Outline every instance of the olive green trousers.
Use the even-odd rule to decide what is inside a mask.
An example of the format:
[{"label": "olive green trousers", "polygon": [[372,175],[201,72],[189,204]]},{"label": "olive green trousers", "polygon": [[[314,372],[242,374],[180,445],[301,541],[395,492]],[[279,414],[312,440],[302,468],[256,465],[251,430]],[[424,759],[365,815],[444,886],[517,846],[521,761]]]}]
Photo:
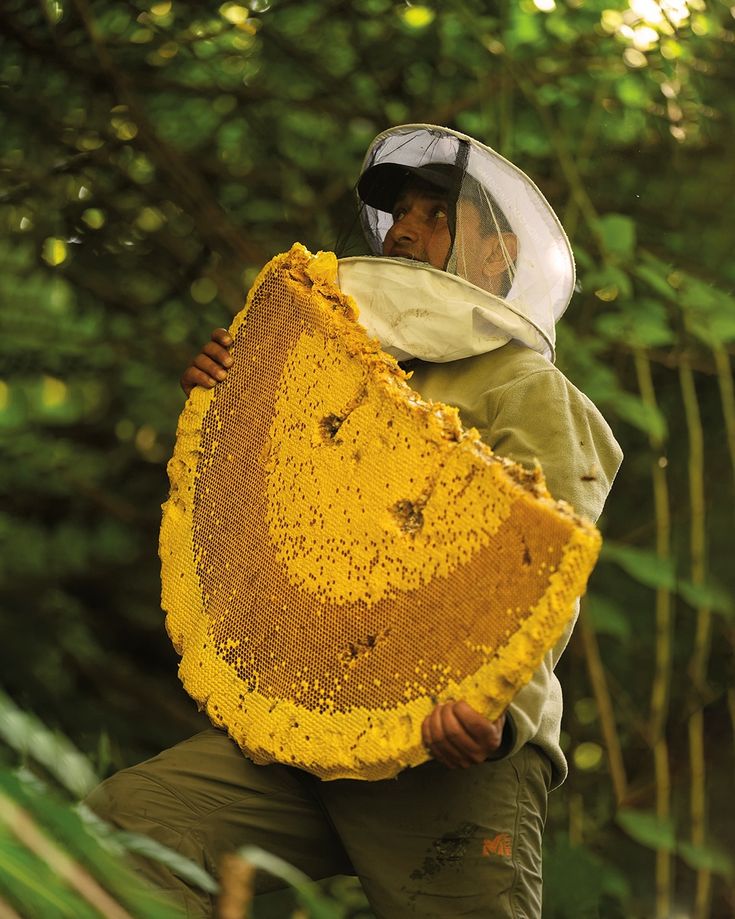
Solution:
[{"label": "olive green trousers", "polygon": [[[541,916],[541,846],[551,768],[548,760],[535,746],[525,746],[514,757],[453,771],[433,762],[402,772],[396,779],[374,782],[343,780],[324,782],[300,770],[280,765],[258,766],[250,762],[224,733],[211,728],[139,765],[117,773],[94,790],[86,802],[99,815],[124,830],[146,834],[197,862],[216,877],[221,856],[249,843],[280,856],[315,880],[340,874],[357,874],[378,919],[403,919],[408,916],[537,919]],[[168,891],[190,917],[209,917],[214,907],[208,895],[187,885],[159,863],[148,862],[142,870],[156,885]],[[279,880],[258,872],[257,893],[281,887]]]}]

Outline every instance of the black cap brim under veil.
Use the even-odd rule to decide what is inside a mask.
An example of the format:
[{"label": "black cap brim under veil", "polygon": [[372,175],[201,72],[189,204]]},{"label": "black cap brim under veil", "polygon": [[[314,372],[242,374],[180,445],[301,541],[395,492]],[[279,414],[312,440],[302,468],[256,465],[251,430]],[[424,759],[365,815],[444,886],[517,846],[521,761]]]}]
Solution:
[{"label": "black cap brim under veil", "polygon": [[392,163],[374,165],[363,173],[357,185],[357,193],[364,204],[387,213],[393,213],[398,196],[410,180],[418,181],[434,188],[446,195],[448,210],[448,223],[452,241],[454,241],[456,229],[456,207],[464,174],[461,166],[447,163],[439,163],[414,166]]}]

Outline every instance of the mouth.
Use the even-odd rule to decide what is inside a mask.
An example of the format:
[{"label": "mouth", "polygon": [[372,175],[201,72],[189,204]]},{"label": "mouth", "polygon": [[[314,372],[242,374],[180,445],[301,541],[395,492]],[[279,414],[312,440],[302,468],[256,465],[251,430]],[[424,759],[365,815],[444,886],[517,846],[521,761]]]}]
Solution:
[{"label": "mouth", "polygon": [[390,257],[397,258],[401,258],[418,262],[426,261],[418,257],[411,252],[395,249],[390,253]]}]

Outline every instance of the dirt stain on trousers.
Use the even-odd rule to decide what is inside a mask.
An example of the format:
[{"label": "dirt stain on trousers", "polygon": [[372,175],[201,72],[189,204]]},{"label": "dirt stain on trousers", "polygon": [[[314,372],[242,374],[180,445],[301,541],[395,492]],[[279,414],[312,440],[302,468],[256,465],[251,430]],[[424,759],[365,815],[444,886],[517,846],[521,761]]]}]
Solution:
[{"label": "dirt stain on trousers", "polygon": [[413,871],[410,875],[411,880],[418,881],[432,878],[447,866],[454,865],[463,858],[469,844],[474,839],[479,828],[477,824],[469,822],[464,822],[457,829],[449,831],[433,842],[424,859],[421,866]]}]

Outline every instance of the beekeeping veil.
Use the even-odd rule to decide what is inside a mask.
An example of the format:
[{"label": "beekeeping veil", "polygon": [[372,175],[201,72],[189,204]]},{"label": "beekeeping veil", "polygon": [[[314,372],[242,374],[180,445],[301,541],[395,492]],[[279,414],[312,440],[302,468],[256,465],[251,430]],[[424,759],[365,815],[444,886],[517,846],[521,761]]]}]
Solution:
[{"label": "beekeeping veil", "polygon": [[[567,307],[574,285],[574,262],[569,242],[552,208],[530,178],[494,150],[465,135],[443,127],[428,125],[404,125],[387,130],[375,139],[367,152],[357,190],[360,201],[360,220],[370,248],[377,257],[340,259],[340,286],[360,303],[360,320],[399,360],[411,356],[442,362],[488,351],[514,339],[554,360],[555,324]],[[408,183],[438,190],[446,201],[451,244],[442,270],[425,262],[383,257],[386,236],[394,222],[394,205]]]}]

